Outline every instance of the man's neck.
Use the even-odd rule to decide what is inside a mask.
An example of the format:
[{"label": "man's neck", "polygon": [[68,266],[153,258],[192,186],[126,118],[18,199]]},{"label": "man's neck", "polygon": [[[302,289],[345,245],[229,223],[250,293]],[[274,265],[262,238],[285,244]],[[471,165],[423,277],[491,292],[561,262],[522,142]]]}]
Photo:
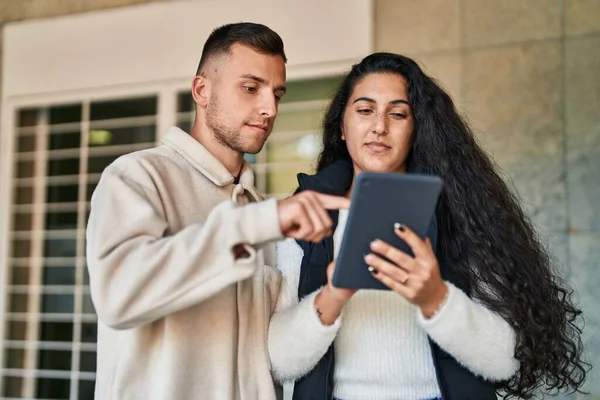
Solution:
[{"label": "man's neck", "polygon": [[243,158],[244,154],[238,152],[219,142],[210,131],[207,127],[199,127],[194,125],[190,134],[196,140],[212,154],[234,177],[238,177],[243,165]]}]

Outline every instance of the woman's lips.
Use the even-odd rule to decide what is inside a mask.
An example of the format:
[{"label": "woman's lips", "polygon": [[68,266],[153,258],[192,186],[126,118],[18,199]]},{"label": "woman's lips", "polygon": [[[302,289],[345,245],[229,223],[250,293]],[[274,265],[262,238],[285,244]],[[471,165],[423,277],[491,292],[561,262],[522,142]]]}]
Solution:
[{"label": "woman's lips", "polygon": [[369,142],[364,145],[368,148],[368,149],[376,153],[379,153],[387,151],[391,149],[391,147],[381,142]]}]

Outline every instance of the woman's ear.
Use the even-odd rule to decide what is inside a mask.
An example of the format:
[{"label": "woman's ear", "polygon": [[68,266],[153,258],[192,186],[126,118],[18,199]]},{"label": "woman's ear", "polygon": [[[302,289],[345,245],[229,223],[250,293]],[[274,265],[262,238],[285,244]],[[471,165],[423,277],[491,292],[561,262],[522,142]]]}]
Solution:
[{"label": "woman's ear", "polygon": [[344,131],[344,127],[342,125],[341,130],[341,138],[344,142],[346,140]]}]

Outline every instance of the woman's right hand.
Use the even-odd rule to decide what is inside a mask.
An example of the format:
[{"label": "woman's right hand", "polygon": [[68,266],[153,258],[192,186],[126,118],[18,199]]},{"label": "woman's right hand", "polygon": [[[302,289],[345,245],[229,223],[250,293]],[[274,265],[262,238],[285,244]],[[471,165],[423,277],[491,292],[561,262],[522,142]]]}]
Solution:
[{"label": "woman's right hand", "polygon": [[327,272],[327,279],[328,277],[327,287],[329,291],[331,296],[336,300],[341,302],[345,305],[350,299],[357,291],[357,289],[353,289],[339,288],[335,287],[332,282],[335,269],[336,265],[336,259],[328,265]]},{"label": "woman's right hand", "polygon": [[315,298],[315,309],[322,323],[326,325],[332,325],[338,318],[343,308],[350,299],[357,291],[356,289],[346,289],[333,286],[332,281],[333,273],[335,269],[335,260],[327,267],[327,275],[328,281]]}]

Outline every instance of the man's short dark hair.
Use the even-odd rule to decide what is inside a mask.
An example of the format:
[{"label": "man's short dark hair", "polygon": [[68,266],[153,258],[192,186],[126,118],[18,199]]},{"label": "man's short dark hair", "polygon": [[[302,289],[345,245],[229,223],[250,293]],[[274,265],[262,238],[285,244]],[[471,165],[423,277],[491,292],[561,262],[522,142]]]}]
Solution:
[{"label": "man's short dark hair", "polygon": [[196,74],[199,75],[207,61],[212,57],[219,55],[228,53],[232,45],[238,43],[252,48],[258,52],[270,55],[280,55],[286,63],[287,62],[282,39],[278,34],[268,27],[264,25],[255,23],[244,22],[240,23],[234,23],[221,26],[213,30],[205,43],[199,65]]}]

